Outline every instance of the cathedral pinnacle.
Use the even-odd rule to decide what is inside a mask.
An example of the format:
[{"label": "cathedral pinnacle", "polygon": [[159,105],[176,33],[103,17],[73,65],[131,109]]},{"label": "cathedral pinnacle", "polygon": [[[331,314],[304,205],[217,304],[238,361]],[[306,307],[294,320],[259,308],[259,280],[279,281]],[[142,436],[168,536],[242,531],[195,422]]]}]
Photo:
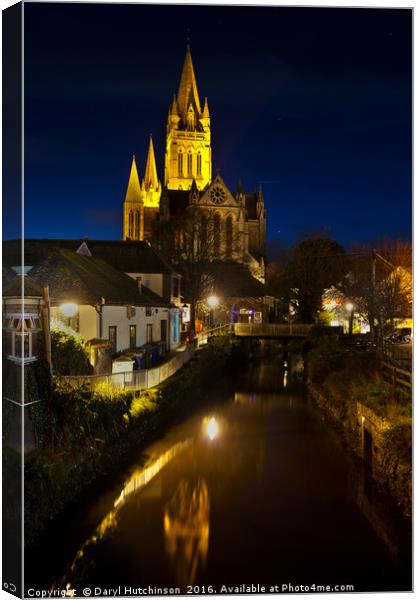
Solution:
[{"label": "cathedral pinnacle", "polygon": [[176,95],[174,93],[172,103],[170,109],[170,114],[174,115],[178,115],[179,111]]},{"label": "cathedral pinnacle", "polygon": [[208,118],[210,117],[209,113],[208,102],[207,97],[205,97],[204,108],[202,114],[202,118]]},{"label": "cathedral pinnacle", "polygon": [[192,60],[189,44],[188,43],[186,50],[186,54],[181,76],[177,99],[179,110],[183,120],[186,124],[187,116],[187,112],[191,100],[197,113],[201,115],[201,109],[200,102],[195,75]]},{"label": "cathedral pinnacle", "polygon": [[140,183],[136,164],[135,155],[133,155],[132,163],[128,185],[125,200],[125,202],[141,202],[141,187]]},{"label": "cathedral pinnacle", "polygon": [[155,191],[159,186],[159,181],[158,181],[156,164],[152,136],[150,133],[150,137],[148,153],[145,171],[143,183],[144,189],[148,190],[151,186]]}]

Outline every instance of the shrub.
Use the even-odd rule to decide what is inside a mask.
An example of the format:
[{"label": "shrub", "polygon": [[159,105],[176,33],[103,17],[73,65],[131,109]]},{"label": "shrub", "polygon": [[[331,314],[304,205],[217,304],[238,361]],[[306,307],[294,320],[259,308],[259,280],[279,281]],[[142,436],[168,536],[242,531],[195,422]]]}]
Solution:
[{"label": "shrub", "polygon": [[390,456],[396,455],[399,460],[404,463],[409,464],[411,463],[412,453],[412,426],[410,421],[403,423],[399,423],[386,430],[383,434],[383,450]]},{"label": "shrub", "polygon": [[82,338],[68,331],[64,331],[60,329],[51,329],[51,344],[53,368],[55,375],[83,375],[92,373],[92,368],[88,359],[88,354],[84,346]]}]

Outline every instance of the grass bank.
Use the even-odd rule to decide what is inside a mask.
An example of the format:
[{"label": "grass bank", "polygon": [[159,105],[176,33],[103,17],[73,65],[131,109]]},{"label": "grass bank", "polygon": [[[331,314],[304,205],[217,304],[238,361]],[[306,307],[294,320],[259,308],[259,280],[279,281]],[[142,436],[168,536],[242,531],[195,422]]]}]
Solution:
[{"label": "grass bank", "polygon": [[412,502],[412,403],[411,393],[400,387],[394,387],[383,379],[377,354],[372,351],[343,350],[339,345],[337,338],[331,337],[313,338],[307,357],[308,388],[310,396],[326,414],[340,432],[346,444],[370,466],[372,475],[377,484],[391,495],[406,517],[411,516]]},{"label": "grass bank", "polygon": [[131,392],[114,392],[106,387],[91,394],[86,388],[63,386],[54,389],[50,401],[35,405],[31,415],[39,448],[28,456],[25,463],[25,536],[28,543],[32,543],[54,517],[83,492],[93,487],[99,478],[116,471],[119,461],[134,448],[139,448],[168,427],[181,416],[189,414],[204,403],[215,373],[218,380],[241,361],[240,349],[231,337],[215,338],[206,348],[196,352],[194,356],[182,369],[157,387],[136,395]]}]

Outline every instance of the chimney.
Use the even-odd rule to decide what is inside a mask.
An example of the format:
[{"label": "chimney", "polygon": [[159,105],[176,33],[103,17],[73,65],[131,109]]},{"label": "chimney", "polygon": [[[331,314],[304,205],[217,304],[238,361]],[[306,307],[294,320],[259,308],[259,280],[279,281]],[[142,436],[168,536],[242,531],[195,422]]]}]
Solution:
[{"label": "chimney", "polygon": [[138,290],[140,295],[142,294],[142,277],[140,276],[141,277],[137,277]]}]

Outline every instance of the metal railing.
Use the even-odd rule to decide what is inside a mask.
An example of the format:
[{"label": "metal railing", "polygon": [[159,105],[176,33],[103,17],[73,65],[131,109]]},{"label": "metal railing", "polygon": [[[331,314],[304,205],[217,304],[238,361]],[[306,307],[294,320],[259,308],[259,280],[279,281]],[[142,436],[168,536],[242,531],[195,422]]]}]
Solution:
[{"label": "metal railing", "polygon": [[309,324],[293,324],[263,323],[259,324],[251,323],[236,323],[234,326],[234,332],[236,336],[243,337],[304,337],[308,335],[313,326]]},{"label": "metal railing", "polygon": [[182,351],[177,352],[171,359],[161,365],[153,368],[134,371],[101,375],[71,376],[60,376],[54,377],[55,381],[68,383],[75,386],[86,385],[91,391],[95,391],[99,386],[104,384],[118,390],[137,391],[151,388],[156,386],[175,373],[193,356],[195,350],[192,346],[188,346]]},{"label": "metal railing", "polygon": [[233,324],[224,324],[198,333],[196,337],[197,341],[197,347],[201,347],[203,345],[207,344],[209,339],[216,336],[225,335],[233,331]]}]

